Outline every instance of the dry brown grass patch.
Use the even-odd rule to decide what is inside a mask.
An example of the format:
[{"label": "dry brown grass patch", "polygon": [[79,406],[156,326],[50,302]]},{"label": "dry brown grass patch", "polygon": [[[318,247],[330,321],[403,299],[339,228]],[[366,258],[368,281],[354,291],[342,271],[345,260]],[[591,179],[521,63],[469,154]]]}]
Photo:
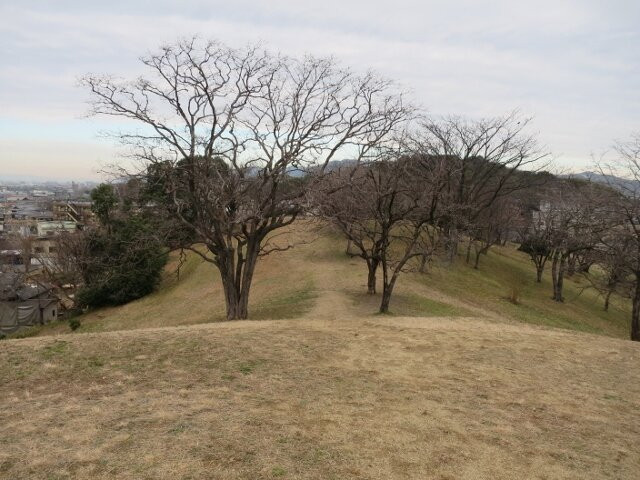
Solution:
[{"label": "dry brown grass patch", "polygon": [[259,478],[331,479],[514,478],[637,478],[640,462],[635,448],[640,440],[640,355],[636,344],[602,337],[470,320],[377,317],[368,320],[291,322],[257,322],[6,341],[0,354],[4,420],[0,431],[0,478],[254,479]]}]

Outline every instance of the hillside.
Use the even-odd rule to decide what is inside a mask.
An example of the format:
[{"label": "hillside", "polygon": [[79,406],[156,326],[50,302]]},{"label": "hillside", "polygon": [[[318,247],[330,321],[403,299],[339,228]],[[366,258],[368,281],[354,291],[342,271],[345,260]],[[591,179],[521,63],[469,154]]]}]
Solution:
[{"label": "hillside", "polygon": [[[627,304],[616,298],[612,312],[602,313],[600,299],[576,281],[567,282],[567,303],[557,306],[549,299],[550,285],[538,285],[524,255],[509,247],[499,248],[483,259],[479,272],[461,263],[451,270],[436,266],[426,275],[412,274],[401,278],[390,315],[376,315],[377,299],[364,295],[365,270],[358,260],[344,256],[342,240],[325,231],[313,242],[265,259],[258,271],[251,310],[254,321],[222,322],[219,285],[213,268],[190,255],[178,278],[169,274],[157,293],[126,306],[96,311],[81,317],[82,327],[74,333],[63,323],[28,332],[35,337],[2,341],[0,353],[3,422],[0,428],[0,478],[67,479],[511,479],[638,478],[640,430],[640,347],[626,338]],[[507,300],[512,288],[519,289],[521,304],[514,305]],[[290,233],[300,240],[306,227]]]},{"label": "hillside", "polygon": [[[454,268],[435,264],[426,274],[410,273],[400,277],[391,304],[392,314],[402,316],[480,317],[502,322],[530,323],[627,338],[630,303],[618,297],[613,297],[609,313],[602,310],[603,301],[586,280],[578,276],[566,280],[564,305],[551,300],[551,278],[548,270],[541,284],[535,283],[535,271],[527,256],[511,246],[493,248],[481,261],[480,269],[476,270],[465,264],[461,255]],[[350,318],[375,315],[378,309],[379,297],[366,296],[366,267],[360,259],[348,257],[344,252],[346,241],[324,228],[318,231],[313,227],[301,224],[288,234],[291,242],[303,242],[287,252],[274,254],[261,259],[257,269],[250,301],[250,317],[255,320],[274,319]],[[120,307],[101,309],[79,317],[83,325],[78,332],[93,332],[197,324],[224,320],[224,303],[217,269],[191,252],[177,275],[178,257],[174,254],[162,285],[158,291],[142,299]],[[71,333],[66,323],[56,324],[23,332],[21,336]],[[515,305],[508,299],[516,290],[520,304]]]}]

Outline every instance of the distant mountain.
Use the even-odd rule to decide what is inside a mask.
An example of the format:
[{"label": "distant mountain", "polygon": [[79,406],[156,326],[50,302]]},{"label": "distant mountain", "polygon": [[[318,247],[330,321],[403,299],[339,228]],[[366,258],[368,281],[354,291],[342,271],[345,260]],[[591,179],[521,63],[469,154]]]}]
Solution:
[{"label": "distant mountain", "polygon": [[627,192],[640,193],[640,182],[636,180],[627,179],[611,175],[602,174],[597,172],[584,171],[580,173],[568,175],[568,177],[575,178],[584,179],[592,182],[605,184],[613,187],[623,192]]},{"label": "distant mountain", "polygon": [[[330,161],[327,165],[325,169],[326,172],[331,172],[342,168],[355,166],[358,162],[355,160],[346,159],[348,160],[336,160]],[[307,167],[306,170],[301,170],[295,167],[289,167],[287,170],[287,174],[292,177],[304,177],[308,172],[308,170],[312,170],[316,167]]]}]

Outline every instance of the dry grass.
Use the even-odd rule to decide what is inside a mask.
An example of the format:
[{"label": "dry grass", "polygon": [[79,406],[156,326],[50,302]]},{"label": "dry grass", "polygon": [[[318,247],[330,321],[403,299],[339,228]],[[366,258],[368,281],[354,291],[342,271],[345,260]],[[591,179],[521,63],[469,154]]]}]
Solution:
[{"label": "dry grass", "polygon": [[[480,316],[503,322],[521,322],[584,331],[622,338],[628,338],[630,310],[629,301],[614,297],[609,313],[603,311],[601,297],[577,276],[565,281],[565,304],[552,301],[550,280],[547,273],[542,284],[535,283],[535,272],[527,257],[513,247],[494,247],[481,263],[480,270],[475,270],[461,261],[453,268],[435,267],[427,274],[403,274],[397,284],[391,304],[391,313],[400,316],[438,316],[457,317]],[[250,299],[250,315],[252,319],[352,318],[371,317],[377,313],[380,297],[366,295],[366,268],[362,260],[348,257],[344,252],[345,243],[343,239],[324,230],[313,241],[299,246],[290,251],[262,258],[258,264]],[[200,324],[224,320],[224,304],[218,272],[213,265],[204,262],[194,254],[190,254],[178,280],[170,267],[160,289],[147,297],[120,307],[100,309],[81,316],[80,332],[94,332]],[[67,323],[62,322],[18,334],[22,336],[72,333]],[[289,239],[297,240],[313,238],[315,226],[302,223],[289,232]],[[517,299],[510,298],[517,292]]]},{"label": "dry grass", "polygon": [[[268,257],[260,265],[252,298],[252,315],[261,321],[219,323],[222,313],[218,281],[211,267],[191,257],[179,281],[168,277],[159,292],[123,307],[96,311],[82,317],[81,333],[49,336],[70,331],[63,323],[34,331],[42,337],[2,341],[0,355],[1,405],[4,419],[0,426],[0,479],[81,479],[516,479],[640,478],[640,345],[610,336],[623,336],[627,305],[618,301],[613,313],[601,313],[592,291],[578,295],[580,283],[567,281],[568,302],[559,306],[548,299],[547,284],[536,285],[525,257],[511,249],[497,249],[484,259],[479,272],[462,264],[453,269],[435,268],[427,275],[407,275],[400,279],[391,307],[395,315],[376,316],[378,297],[363,296],[366,280],[363,264],[342,254],[343,241],[326,233],[316,241],[282,255]],[[504,297],[508,287],[519,288],[518,306]],[[565,329],[599,332],[600,336]]]},{"label": "dry grass", "polygon": [[377,317],[367,320],[250,322],[6,341],[0,354],[3,422],[0,428],[0,478],[239,479],[389,479],[638,478],[640,463],[637,447],[640,441],[640,348],[631,342],[557,330],[443,318]]}]

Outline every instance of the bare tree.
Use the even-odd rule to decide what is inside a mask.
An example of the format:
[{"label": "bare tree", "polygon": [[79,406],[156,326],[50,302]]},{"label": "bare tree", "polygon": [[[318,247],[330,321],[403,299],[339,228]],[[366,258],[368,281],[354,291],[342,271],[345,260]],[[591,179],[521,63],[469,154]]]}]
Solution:
[{"label": "bare tree", "polygon": [[632,279],[631,286],[632,311],[631,315],[630,338],[634,341],[640,341],[640,132],[633,135],[629,141],[616,143],[616,150],[618,157],[612,164],[601,163],[598,167],[609,187],[619,194],[611,196],[610,209],[610,215],[619,220],[617,228],[611,230],[610,234],[615,234],[615,241],[605,242],[609,247],[609,253],[615,255],[617,250],[616,245],[624,245],[624,252],[625,268]]},{"label": "bare tree", "polygon": [[475,254],[474,268],[478,269],[481,256],[487,254],[490,248],[494,245],[506,242],[511,234],[517,230],[522,219],[520,208],[514,199],[509,197],[501,197],[494,202],[491,206],[483,211],[469,227],[469,242],[466,261],[469,263],[471,250],[472,246]]},{"label": "bare tree", "polygon": [[[157,53],[141,59],[153,77],[123,83],[106,76],[86,76],[83,83],[92,93],[94,114],[123,117],[134,121],[141,129],[120,134],[119,138],[129,146],[157,184],[168,214],[189,232],[190,248],[220,269],[228,319],[247,319],[250,288],[258,257],[286,249],[290,246],[269,241],[274,231],[292,223],[304,209],[309,183],[320,183],[326,166],[333,160],[347,158],[357,161],[365,159],[385,141],[391,132],[412,113],[390,82],[369,74],[361,76],[339,67],[332,60],[309,57],[295,59],[273,56],[257,48],[233,49],[216,42],[203,43],[191,40],[164,47]],[[205,243],[206,252],[192,246],[195,242]]]},{"label": "bare tree", "polygon": [[347,240],[347,255],[360,257],[367,263],[367,293],[372,295],[376,294],[377,284],[377,274],[381,259],[380,252],[384,242],[383,233],[374,220],[374,214],[371,209],[375,194],[365,166],[360,165],[349,165],[334,171],[328,181],[334,188],[330,188],[331,193],[327,195],[324,188],[313,192],[312,201],[315,213],[335,226]]},{"label": "bare tree", "polygon": [[368,294],[376,293],[376,271],[382,269],[382,294],[380,312],[387,313],[394,288],[400,274],[410,268],[410,261],[416,257],[429,257],[434,253],[438,245],[436,229],[431,225],[434,217],[431,208],[435,203],[433,196],[437,194],[437,183],[433,180],[442,172],[423,168],[425,159],[415,156],[404,156],[394,160],[383,160],[341,173],[349,177],[349,182],[340,182],[343,186],[332,195],[318,199],[317,204],[318,213],[336,225],[350,242],[359,257],[366,261],[368,272]]},{"label": "bare tree", "polygon": [[8,236],[8,244],[14,249],[20,251],[20,257],[26,273],[30,271],[33,257],[34,258],[34,236],[19,233]]},{"label": "bare tree", "polygon": [[610,226],[610,216],[606,200],[607,192],[601,187],[595,184],[578,180],[569,179],[556,183],[541,209],[549,232],[552,268],[553,299],[558,302],[564,301],[563,292],[564,279],[572,256],[594,250],[599,244],[603,232],[607,231]]},{"label": "bare tree", "polygon": [[449,260],[454,261],[461,235],[478,224],[480,217],[499,199],[527,187],[539,179],[532,175],[519,175],[518,171],[524,169],[533,170],[540,169],[547,164],[548,154],[540,149],[534,136],[526,133],[530,119],[522,118],[515,112],[502,117],[477,120],[471,120],[455,116],[429,119],[422,122],[419,137],[420,148],[424,154],[446,158],[449,162],[447,191],[450,197],[450,215],[443,227],[448,239]]},{"label": "bare tree", "polygon": [[47,283],[55,287],[56,291],[66,299],[66,305],[75,305],[75,294],[77,290],[83,283],[82,271],[91,260],[87,247],[86,232],[78,231],[73,233],[63,232],[55,236],[53,245],[55,249],[51,253],[38,252],[33,255],[37,258],[41,268],[40,274]]},{"label": "bare tree", "polygon": [[536,281],[540,284],[545,267],[553,252],[551,243],[552,235],[552,224],[547,217],[550,212],[542,210],[543,205],[539,205],[529,213],[528,220],[523,228],[521,232],[521,241],[519,250],[528,254],[536,270]]},{"label": "bare tree", "polygon": [[615,293],[619,293],[623,296],[628,296],[629,276],[628,259],[633,257],[634,253],[632,249],[633,245],[629,240],[628,236],[620,234],[620,227],[614,227],[610,231],[605,233],[594,258],[597,260],[598,265],[602,271],[603,275],[586,275],[594,287],[600,292],[604,299],[604,303],[603,307],[605,311],[609,310],[611,296]]}]

